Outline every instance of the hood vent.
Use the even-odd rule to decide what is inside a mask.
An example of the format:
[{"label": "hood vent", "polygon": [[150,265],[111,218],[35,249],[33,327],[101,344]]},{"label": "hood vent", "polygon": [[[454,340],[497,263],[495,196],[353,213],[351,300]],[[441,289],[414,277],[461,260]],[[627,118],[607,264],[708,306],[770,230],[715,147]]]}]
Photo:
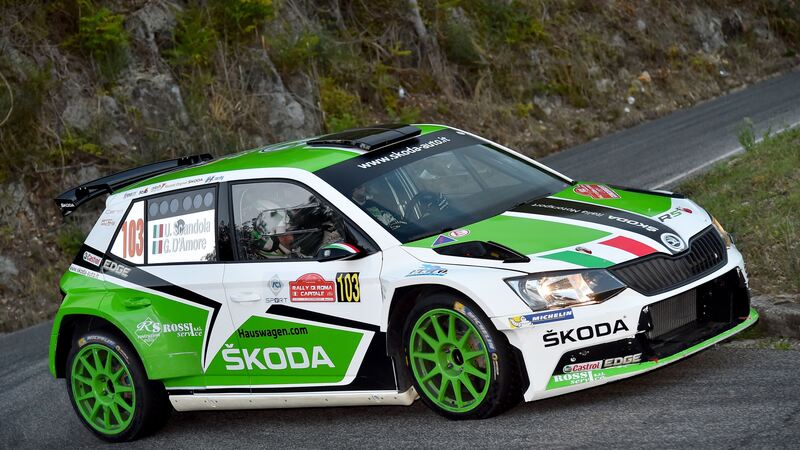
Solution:
[{"label": "hood vent", "polygon": [[508,263],[525,263],[530,262],[530,258],[511,249],[500,244],[490,241],[469,241],[436,248],[433,250],[441,255],[481,259],[498,260]]}]

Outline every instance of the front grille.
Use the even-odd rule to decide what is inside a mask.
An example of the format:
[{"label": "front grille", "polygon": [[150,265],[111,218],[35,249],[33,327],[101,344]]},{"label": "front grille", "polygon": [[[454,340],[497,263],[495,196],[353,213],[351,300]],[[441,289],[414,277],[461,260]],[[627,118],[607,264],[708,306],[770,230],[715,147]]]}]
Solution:
[{"label": "front grille", "polygon": [[648,306],[649,311],[652,322],[652,329],[646,333],[647,339],[656,339],[670,332],[694,321],[697,320],[697,291],[693,289],[681,294]]},{"label": "front grille", "polygon": [[726,263],[727,255],[724,243],[713,227],[709,227],[691,239],[687,250],[677,255],[655,254],[618,265],[609,269],[611,273],[631,288],[645,295],[652,296],[673,289],[691,282],[717,269]]}]

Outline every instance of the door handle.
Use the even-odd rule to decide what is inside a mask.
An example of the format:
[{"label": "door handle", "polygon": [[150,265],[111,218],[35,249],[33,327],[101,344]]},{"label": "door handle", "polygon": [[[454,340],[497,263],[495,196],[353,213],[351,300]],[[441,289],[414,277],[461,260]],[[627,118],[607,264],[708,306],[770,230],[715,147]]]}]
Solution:
[{"label": "door handle", "polygon": [[230,300],[234,302],[240,303],[253,302],[261,301],[261,297],[256,293],[243,293],[239,294],[230,294]]},{"label": "door handle", "polygon": [[123,300],[123,304],[126,308],[135,309],[147,307],[151,305],[150,299],[139,297],[132,298],[127,298]]}]

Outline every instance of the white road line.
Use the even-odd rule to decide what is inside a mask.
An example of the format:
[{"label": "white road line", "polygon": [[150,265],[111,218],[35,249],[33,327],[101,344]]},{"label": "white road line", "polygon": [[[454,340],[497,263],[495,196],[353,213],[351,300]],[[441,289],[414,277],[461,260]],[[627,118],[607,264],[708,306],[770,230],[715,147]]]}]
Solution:
[{"label": "white road line", "polygon": [[[665,181],[651,187],[651,189],[660,189],[664,187],[688,177],[693,174],[707,167],[744,151],[743,146],[739,146],[734,149],[725,153],[690,170],[685,173],[672,177]],[[799,125],[800,125],[800,121],[799,121],[775,131],[771,136],[777,135],[785,131],[787,131]],[[753,142],[757,144],[764,140],[763,136]]]}]

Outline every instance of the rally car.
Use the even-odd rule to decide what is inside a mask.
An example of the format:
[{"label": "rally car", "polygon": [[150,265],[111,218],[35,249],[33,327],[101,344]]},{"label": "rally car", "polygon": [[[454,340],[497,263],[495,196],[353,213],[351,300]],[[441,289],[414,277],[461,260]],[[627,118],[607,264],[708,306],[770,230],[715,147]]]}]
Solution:
[{"label": "rally car", "polygon": [[701,207],[678,194],[575,181],[519,153],[465,131],[442,125],[378,125],[266,147],[215,160],[203,154],[143,166],[87,183],[60,195],[55,201],[65,216],[90,199],[109,193],[104,210],[60,283],[64,298],[53,325],[49,362],[52,375],[64,378],[74,410],[89,430],[109,441],[130,440],[159,428],[171,411],[357,405],[408,405],[419,398],[436,412],[451,419],[478,419],[495,415],[520,402],[541,399],[607,383],[658,368],[713,345],[755,323],[742,256],[722,226]]}]

